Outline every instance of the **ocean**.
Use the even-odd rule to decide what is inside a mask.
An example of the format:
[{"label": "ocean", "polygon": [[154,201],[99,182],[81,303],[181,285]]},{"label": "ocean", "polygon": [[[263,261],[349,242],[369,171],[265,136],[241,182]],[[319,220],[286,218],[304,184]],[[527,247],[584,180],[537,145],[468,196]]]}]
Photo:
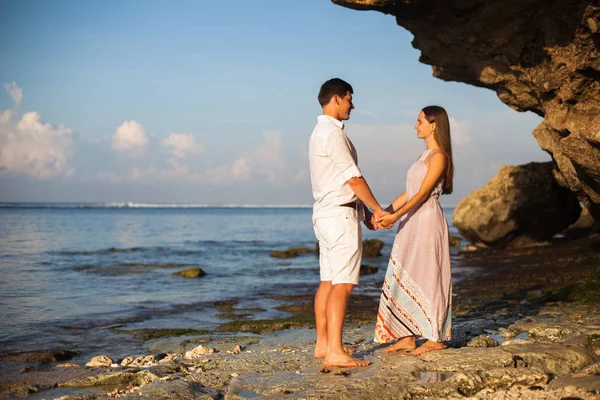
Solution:
[{"label": "ocean", "polygon": [[[112,354],[125,355],[139,352],[140,341],[128,335],[118,334],[109,328],[129,329],[150,328],[188,328],[211,331],[227,321],[218,316],[214,306],[218,301],[238,300],[236,307],[254,309],[251,318],[262,319],[288,316],[274,308],[282,303],[276,297],[281,295],[314,293],[319,281],[318,257],[314,254],[302,254],[296,258],[280,259],[269,256],[271,251],[298,247],[315,248],[316,241],[312,227],[310,207],[283,207],[179,205],[124,203],[90,204],[5,204],[0,204],[0,353],[59,348],[81,351],[83,360],[111,349]],[[364,264],[379,267],[377,273],[363,277],[355,293],[376,294],[383,279],[396,229],[375,232],[363,229],[363,239],[378,238],[384,242],[383,256],[364,260]],[[173,272],[198,266],[206,272],[205,277],[190,279],[174,276]],[[459,279],[470,271],[462,270],[453,249],[453,279]],[[458,234],[451,224],[453,208],[444,208],[452,234]]]}]

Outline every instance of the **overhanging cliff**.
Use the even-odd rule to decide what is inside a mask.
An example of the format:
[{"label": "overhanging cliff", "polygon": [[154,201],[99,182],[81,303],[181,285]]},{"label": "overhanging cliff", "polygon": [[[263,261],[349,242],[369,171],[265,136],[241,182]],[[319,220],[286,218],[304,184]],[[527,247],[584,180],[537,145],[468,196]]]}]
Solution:
[{"label": "overhanging cliff", "polygon": [[542,148],[551,154],[556,165],[555,177],[560,184],[572,190],[590,211],[596,220],[600,220],[600,1],[575,0],[331,0],[338,5],[361,10],[375,10],[396,16],[396,22],[414,35],[413,46],[421,51],[420,61],[432,66],[434,76],[444,80],[462,82],[494,90],[502,102],[519,111],[531,111],[545,118],[532,133]]}]

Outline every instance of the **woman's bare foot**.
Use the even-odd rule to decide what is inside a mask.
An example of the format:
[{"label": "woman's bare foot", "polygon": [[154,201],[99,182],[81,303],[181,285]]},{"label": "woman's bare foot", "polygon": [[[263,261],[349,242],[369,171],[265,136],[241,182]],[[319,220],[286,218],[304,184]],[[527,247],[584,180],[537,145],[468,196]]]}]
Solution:
[{"label": "woman's bare foot", "polygon": [[400,339],[394,344],[384,349],[384,351],[388,353],[399,351],[410,351],[415,350],[416,346],[416,340],[414,336],[408,336]]},{"label": "woman's bare foot", "polygon": [[[323,358],[326,356],[326,349],[325,347],[325,352],[324,350],[315,348],[314,355],[314,357],[318,359]],[[355,349],[350,347],[344,347],[344,352],[349,355],[352,355],[355,351]]]},{"label": "woman's bare foot", "polygon": [[442,350],[445,346],[442,342],[438,342],[427,340],[427,341],[411,353],[412,354],[416,356],[432,351]]},{"label": "woman's bare foot", "polygon": [[328,354],[325,358],[324,365],[328,367],[366,367],[372,363],[369,361],[363,361],[355,358],[351,356],[345,352],[341,353]]}]

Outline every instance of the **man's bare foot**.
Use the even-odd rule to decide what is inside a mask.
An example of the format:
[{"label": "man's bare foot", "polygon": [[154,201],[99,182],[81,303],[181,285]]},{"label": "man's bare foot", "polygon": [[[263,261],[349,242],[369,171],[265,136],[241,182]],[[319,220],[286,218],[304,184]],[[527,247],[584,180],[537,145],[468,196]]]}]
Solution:
[{"label": "man's bare foot", "polygon": [[384,349],[384,351],[389,353],[399,351],[410,351],[415,350],[416,346],[416,340],[414,336],[409,336],[400,339],[394,344]]},{"label": "man's bare foot", "polygon": [[427,341],[411,353],[412,354],[416,356],[432,351],[442,350],[445,347],[443,343],[427,340]]},{"label": "man's bare foot", "polygon": [[[314,357],[318,359],[323,358],[326,356],[326,351],[322,351],[320,348],[319,351],[315,348],[314,355]],[[354,354],[355,350],[354,348],[348,347],[344,347],[344,352],[349,355],[350,355]]]},{"label": "man's bare foot", "polygon": [[355,358],[345,353],[338,354],[340,353],[328,354],[325,359],[324,364],[327,367],[366,367],[372,363],[369,361],[363,361]]}]

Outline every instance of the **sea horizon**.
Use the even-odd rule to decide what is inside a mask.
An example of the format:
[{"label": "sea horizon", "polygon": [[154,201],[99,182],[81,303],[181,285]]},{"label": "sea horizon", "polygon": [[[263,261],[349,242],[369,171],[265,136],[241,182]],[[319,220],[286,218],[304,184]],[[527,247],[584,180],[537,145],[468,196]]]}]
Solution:
[{"label": "sea horizon", "polygon": [[[200,208],[204,209],[209,208],[230,208],[283,209],[287,208],[294,209],[301,209],[312,208],[314,204],[258,204],[250,203],[246,204],[240,203],[183,203],[143,202],[121,201],[99,202],[0,202],[0,208],[59,208],[72,209],[95,208],[158,208]],[[456,208],[456,205],[442,205],[442,209],[451,209]]]}]

